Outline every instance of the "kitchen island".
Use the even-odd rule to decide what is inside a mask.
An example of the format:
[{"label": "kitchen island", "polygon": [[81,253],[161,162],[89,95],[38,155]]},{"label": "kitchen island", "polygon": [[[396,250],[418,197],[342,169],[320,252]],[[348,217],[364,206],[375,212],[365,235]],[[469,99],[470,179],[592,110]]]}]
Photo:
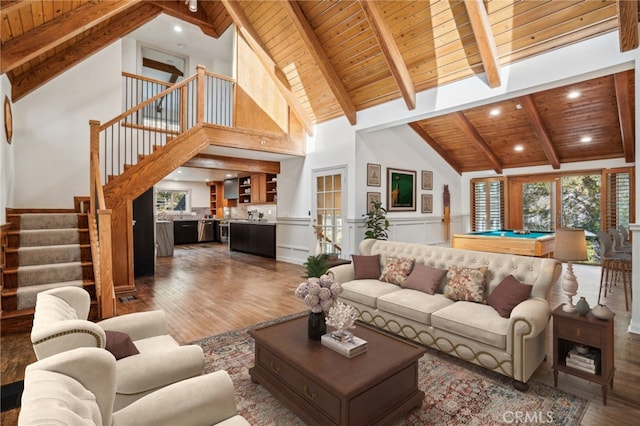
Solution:
[{"label": "kitchen island", "polygon": [[276,258],[276,223],[263,221],[238,220],[229,222],[229,249],[232,251],[237,251],[272,258]]}]

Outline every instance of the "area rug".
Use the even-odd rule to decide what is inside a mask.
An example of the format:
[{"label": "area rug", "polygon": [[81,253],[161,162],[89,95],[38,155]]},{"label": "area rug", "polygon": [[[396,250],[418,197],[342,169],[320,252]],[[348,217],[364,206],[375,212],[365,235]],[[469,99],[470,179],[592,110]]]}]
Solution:
[{"label": "area rug", "polygon": [[[434,350],[427,348],[427,352],[419,361],[419,387],[426,395],[421,408],[413,410],[397,421],[393,426],[412,425],[481,425],[526,424],[575,425],[580,423],[588,405],[588,401],[532,380],[528,392],[519,392],[513,388],[511,379]],[[210,337],[194,342],[203,348],[206,360],[205,373],[223,369],[229,373],[235,385],[236,401],[239,413],[255,426],[266,425],[288,426],[305,425],[305,423],[261,386],[251,382],[248,370],[254,364],[254,341],[248,334],[248,330],[306,314],[302,313],[288,316],[242,329]]]}]

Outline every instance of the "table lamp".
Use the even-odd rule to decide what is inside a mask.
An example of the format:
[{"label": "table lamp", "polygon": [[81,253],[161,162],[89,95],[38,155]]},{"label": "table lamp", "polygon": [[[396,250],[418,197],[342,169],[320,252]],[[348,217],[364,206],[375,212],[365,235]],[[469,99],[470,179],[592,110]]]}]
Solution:
[{"label": "table lamp", "polygon": [[555,233],[554,258],[567,262],[567,271],[563,278],[562,285],[563,291],[567,296],[568,302],[563,305],[564,312],[575,312],[576,309],[572,302],[572,298],[577,294],[578,287],[578,283],[573,271],[572,262],[579,261],[587,259],[587,253],[585,233],[583,229],[573,228],[558,228]]}]

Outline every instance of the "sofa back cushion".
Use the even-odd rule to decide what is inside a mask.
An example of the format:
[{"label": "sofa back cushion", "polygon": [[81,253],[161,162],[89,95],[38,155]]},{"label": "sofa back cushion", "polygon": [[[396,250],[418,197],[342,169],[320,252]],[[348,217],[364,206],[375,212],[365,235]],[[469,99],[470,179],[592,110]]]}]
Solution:
[{"label": "sofa back cushion", "polygon": [[476,268],[487,266],[488,270],[485,279],[485,298],[489,296],[505,277],[513,275],[518,281],[533,285],[530,297],[540,297],[548,300],[548,293],[551,286],[558,278],[562,270],[562,265],[559,261],[554,259],[456,249],[446,247],[380,240],[365,239],[360,243],[359,250],[361,255],[380,255],[382,264],[385,264],[387,256],[413,258],[416,263],[436,268],[448,270],[452,266]]}]

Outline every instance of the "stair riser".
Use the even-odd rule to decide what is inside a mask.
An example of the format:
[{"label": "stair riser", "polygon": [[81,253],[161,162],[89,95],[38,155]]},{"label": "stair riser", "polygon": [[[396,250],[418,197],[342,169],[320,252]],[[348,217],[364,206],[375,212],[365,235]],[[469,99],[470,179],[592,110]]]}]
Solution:
[{"label": "stair riser", "polygon": [[[18,298],[15,289],[14,291],[3,293],[2,296],[2,306],[3,314],[18,310]],[[92,301],[96,300],[95,282],[85,282],[82,287],[89,292]],[[4,315],[3,320],[4,322]]]},{"label": "stair riser", "polygon": [[[8,271],[3,274],[4,284],[4,289],[16,289],[19,287],[17,274],[14,269],[14,271]],[[76,279],[81,279],[84,281],[93,281],[94,277],[93,264],[82,264],[82,276]],[[38,284],[43,284],[47,282],[42,282]]]},{"label": "stair riser", "polygon": [[[6,268],[9,269],[18,268],[16,267],[20,266],[18,252],[13,250],[6,253]],[[92,257],[91,250],[90,246],[84,245],[86,246],[80,246],[80,260],[83,262],[92,262]],[[62,262],[72,261],[74,260],[65,260]]]}]

